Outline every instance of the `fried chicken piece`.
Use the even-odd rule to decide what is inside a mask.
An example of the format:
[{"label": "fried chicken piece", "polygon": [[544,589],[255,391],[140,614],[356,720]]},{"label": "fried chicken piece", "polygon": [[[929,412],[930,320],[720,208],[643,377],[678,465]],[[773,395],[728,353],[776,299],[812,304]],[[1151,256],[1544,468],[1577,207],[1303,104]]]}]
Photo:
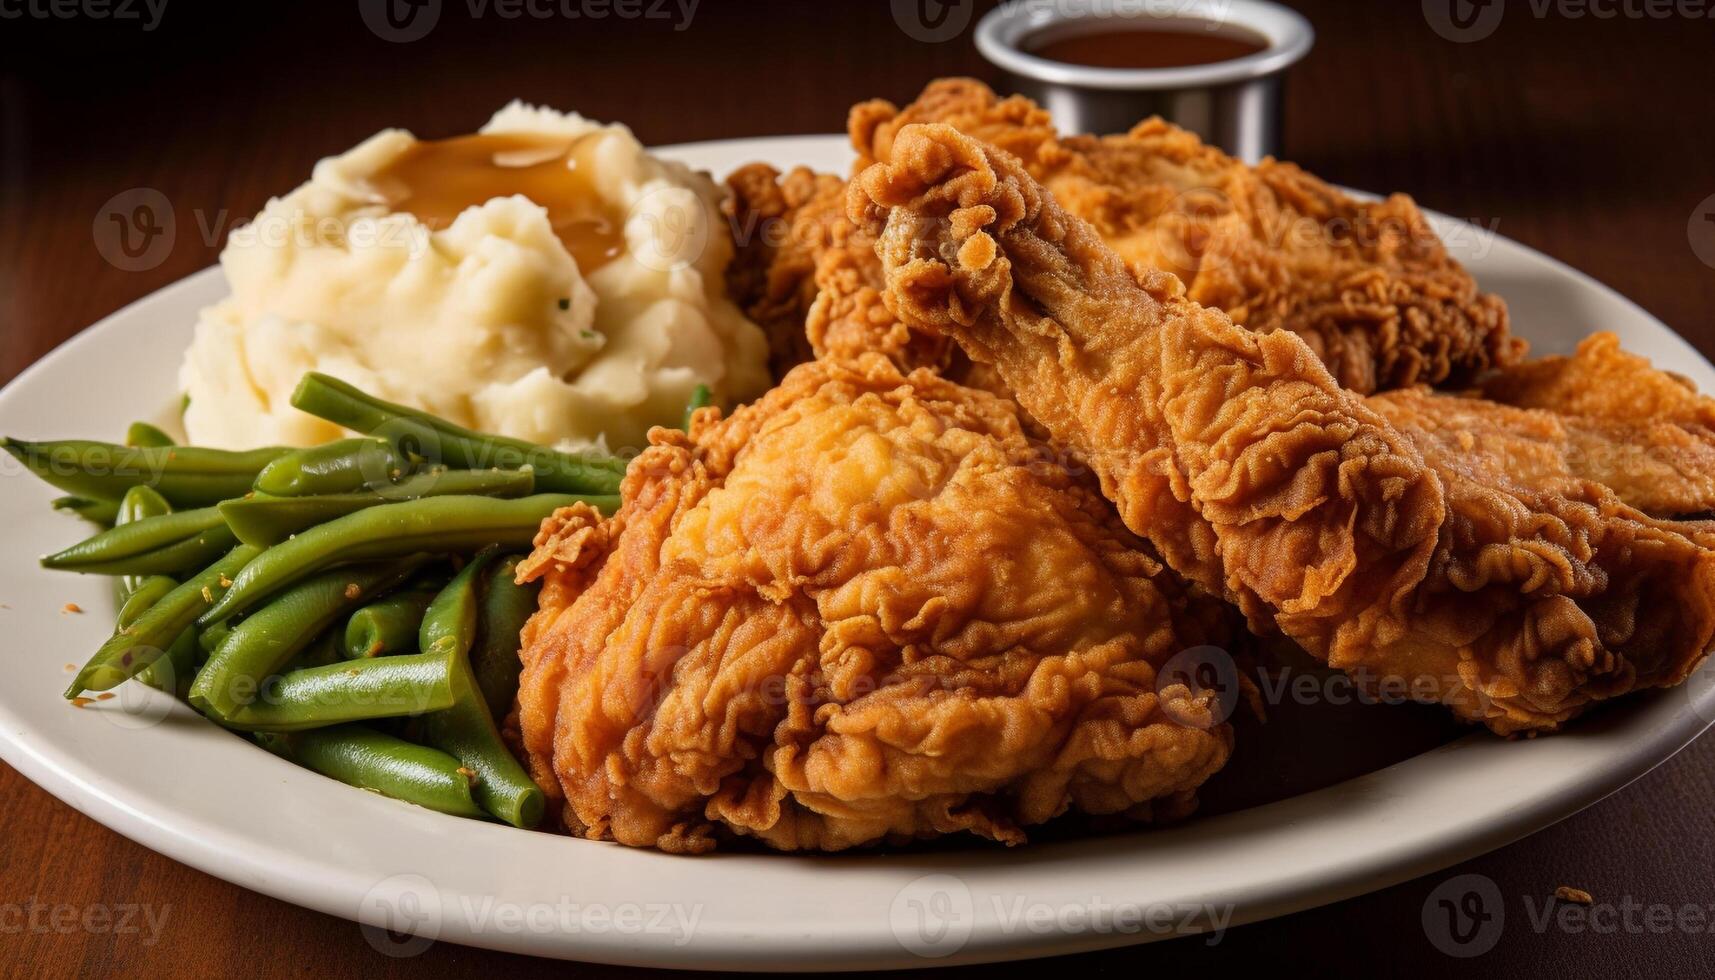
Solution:
[{"label": "fried chicken piece", "polygon": [[797,364],[817,356],[853,357],[866,352],[884,353],[906,370],[922,367],[947,368],[956,347],[948,341],[909,330],[888,311],[882,299],[883,277],[872,237],[851,223],[845,213],[846,180],[800,167],[783,174],[759,162],[741,168],[728,177],[728,207],[737,240],[737,256],[728,271],[729,292],[770,337],[771,366],[777,378]]},{"label": "fried chicken piece", "polygon": [[1545,409],[1590,417],[1640,420],[1645,419],[1715,431],[1715,401],[1698,393],[1688,378],[1652,367],[1646,359],[1620,349],[1617,336],[1601,332],[1584,340],[1573,356],[1550,356],[1522,363],[1488,380],[1481,388],[1486,397],[1520,407]]},{"label": "fried chicken piece", "polygon": [[703,408],[688,434],[659,428],[624,480],[622,509],[609,521],[580,504],[548,520],[520,577],[544,580],[539,611],[526,628],[518,722],[529,765],[577,834],[673,851],[705,851],[726,835],[750,836],[778,849],[829,850],[964,831],[1015,844],[1025,828],[1068,811],[1164,818],[1188,812],[1198,786],[1226,762],[1233,742],[1213,691],[1161,668],[1185,648],[1223,640],[1229,612],[1219,600],[1189,589],[1117,521],[1097,490],[1033,454],[1010,403],[921,371],[905,377],[880,354],[850,362],[825,360],[795,368],[774,391],[725,419]]},{"label": "fried chicken piece", "polygon": [[[1541,405],[1523,408],[1483,398],[1458,398],[1417,388],[1370,396],[1369,405],[1422,446],[1431,442],[1450,458],[1479,457],[1489,461],[1512,482],[1562,496],[1581,496],[1585,482],[1601,484],[1621,500],[1653,517],[1687,517],[1715,511],[1715,431],[1695,420],[1680,420],[1648,410],[1634,414],[1618,406],[1633,399],[1623,387],[1610,400],[1618,409],[1603,415],[1579,414],[1595,406],[1587,391],[1568,391],[1566,398],[1541,399],[1545,392],[1531,388],[1527,371],[1524,384],[1505,399]],[[1566,371],[1588,373],[1607,350],[1641,363],[1641,378],[1666,379],[1644,360],[1619,352],[1614,335],[1599,332],[1563,363]],[[1508,389],[1514,371],[1506,371],[1486,387],[1498,394]],[[1691,393],[1694,413],[1710,409],[1708,398]]]},{"label": "fried chicken piece", "polygon": [[[853,219],[878,229],[890,304],[913,327],[951,336],[975,359],[993,363],[1025,408],[1063,443],[1087,454],[1128,527],[1152,540],[1173,568],[1238,603],[1256,629],[1276,627],[1320,658],[1367,681],[1404,677],[1417,698],[1439,701],[1500,733],[1553,730],[1595,702],[1637,689],[1677,684],[1705,657],[1715,632],[1715,523],[1652,519],[1626,498],[1636,487],[1609,487],[1590,478],[1604,472],[1572,451],[1578,441],[1546,430],[1560,418],[1552,412],[1416,391],[1366,400],[1341,387],[1297,334],[1252,331],[1190,300],[1178,280],[1162,272],[1138,282],[1090,226],[1057,205],[1017,160],[944,125],[903,128],[894,138],[890,163],[874,165],[855,182],[850,201]],[[1605,339],[1558,368],[1573,373],[1604,363]],[[1549,399],[1549,388],[1529,369],[1517,376],[1524,400]],[[1534,436],[1534,461],[1519,474],[1520,442]]]},{"label": "fried chicken piece", "polygon": [[770,344],[770,368],[777,379],[792,367],[814,356],[804,331],[804,315],[816,298],[814,273],[817,256],[831,245],[830,220],[851,227],[842,214],[829,207],[843,196],[845,183],[838,178],[798,167],[786,176],[759,162],[738,169],[727,177],[729,196],[724,203],[734,239],[735,253],[726,273],[728,291],[749,318],[763,328]]},{"label": "fried chicken piece", "polygon": [[1479,291],[1408,196],[1399,193],[1379,202],[1358,201],[1294,166],[1269,159],[1252,168],[1201,142],[1194,134],[1152,117],[1122,135],[1060,137],[1045,110],[1019,95],[1000,100],[986,85],[968,78],[933,81],[914,103],[901,110],[879,100],[853,108],[848,127],[861,164],[889,160],[899,131],[913,123],[944,123],[1016,156],[1062,207],[1089,222],[1141,282],[1158,270],[1180,277],[1192,302],[1225,311],[1237,323],[1262,331],[1284,328],[1299,334],[1345,387],[1363,393],[1421,383],[1463,385],[1523,357],[1525,344],[1509,333],[1504,302]]}]

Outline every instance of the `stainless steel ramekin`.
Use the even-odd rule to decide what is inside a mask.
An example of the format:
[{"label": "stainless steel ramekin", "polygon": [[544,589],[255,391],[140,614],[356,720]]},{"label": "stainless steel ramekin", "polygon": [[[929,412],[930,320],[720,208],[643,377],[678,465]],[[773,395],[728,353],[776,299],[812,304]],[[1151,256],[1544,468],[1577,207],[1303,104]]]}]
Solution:
[{"label": "stainless steel ramekin", "polygon": [[[1160,115],[1251,164],[1279,151],[1282,74],[1312,49],[1315,32],[1307,19],[1289,8],[1263,0],[1009,0],[982,18],[974,38],[981,54],[1006,72],[1013,87],[1048,108],[1062,132],[1121,133],[1146,116]],[[1250,56],[1218,63],[1163,69],[1105,69],[1064,63],[1033,56],[1024,47],[1028,43],[1118,29],[1143,29],[1147,27],[1164,30],[1212,30],[1263,41],[1265,49]]]}]

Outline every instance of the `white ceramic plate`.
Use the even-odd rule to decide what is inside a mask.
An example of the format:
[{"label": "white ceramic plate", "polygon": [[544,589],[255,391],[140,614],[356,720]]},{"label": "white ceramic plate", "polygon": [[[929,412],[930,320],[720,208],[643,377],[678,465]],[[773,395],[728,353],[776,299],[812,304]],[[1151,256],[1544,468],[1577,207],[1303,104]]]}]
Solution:
[{"label": "white ceramic plate", "polygon": [[[1678,750],[1715,719],[1715,685],[1706,669],[1685,688],[1629,699],[1561,736],[1514,743],[1476,734],[1315,792],[1166,829],[1012,849],[977,847],[922,853],[805,857],[753,854],[676,857],[454,819],[358,791],[295,767],[219,730],[154,691],[126,684],[124,697],[76,711],[59,698],[69,671],[106,637],[112,604],[107,580],[43,572],[34,558],[81,537],[85,525],[47,510],[53,491],[13,469],[0,482],[0,634],[6,638],[7,678],[0,686],[0,757],[81,812],[154,850],[250,889],[372,926],[415,930],[422,939],[365,928],[376,947],[403,956],[435,939],[547,956],[636,965],[776,969],[848,969],[999,960],[1120,945],[1208,927],[1213,919],[1236,925],[1349,897],[1448,866],[1555,822],[1627,784]],[[221,274],[210,269],[138,302],[88,329],[0,391],[0,432],[33,438],[116,437],[134,418],[154,416],[174,398],[176,370],[198,309],[223,294]],[[1670,330],[1612,291],[1543,255],[1445,219],[1439,227],[1484,285],[1510,300],[1517,330],[1541,352],[1567,352],[1587,331],[1614,329],[1626,346],[1715,390],[1715,369]],[[848,158],[841,139],[832,136],[701,143],[663,152],[720,174],[750,159],[842,170]],[[67,601],[91,611],[81,616],[61,613]]]}]

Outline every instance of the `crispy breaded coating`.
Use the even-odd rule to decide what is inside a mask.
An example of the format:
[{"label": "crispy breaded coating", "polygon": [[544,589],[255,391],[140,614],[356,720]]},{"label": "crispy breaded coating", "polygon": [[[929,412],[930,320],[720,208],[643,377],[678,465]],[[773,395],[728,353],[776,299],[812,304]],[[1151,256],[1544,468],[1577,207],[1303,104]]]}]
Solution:
[{"label": "crispy breaded coating", "polygon": [[850,224],[831,204],[842,197],[845,181],[830,175],[819,175],[800,167],[783,176],[767,164],[756,163],[739,168],[727,177],[729,196],[724,203],[734,240],[735,252],[726,274],[729,295],[764,331],[770,343],[770,367],[776,379],[797,364],[814,357],[804,330],[804,316],[816,297],[814,273],[818,255],[832,245],[829,223]]},{"label": "crispy breaded coating", "polygon": [[[1420,441],[1432,441],[1451,458],[1474,456],[1490,462],[1508,480],[1547,493],[1581,497],[1585,481],[1601,484],[1629,505],[1655,517],[1686,517],[1715,512],[1715,431],[1695,420],[1677,420],[1654,411],[1630,412],[1620,406],[1640,390],[1622,389],[1608,400],[1616,410],[1598,415],[1582,413],[1598,406],[1582,391],[1566,391],[1567,399],[1537,388],[1526,378],[1516,392],[1519,400],[1537,405],[1526,409],[1508,404],[1515,399],[1456,398],[1416,387],[1369,396],[1369,405],[1400,429],[1410,429]],[[1566,363],[1566,371],[1585,372],[1607,347],[1619,353],[1609,332],[1591,336]],[[1514,371],[1506,371],[1486,387],[1498,394],[1510,387]],[[1693,393],[1694,412],[1710,411],[1709,399]],[[1668,378],[1641,359],[1635,359],[1656,378]]]},{"label": "crispy breaded coating", "polygon": [[1583,340],[1574,355],[1542,357],[1516,366],[1484,383],[1482,390],[1486,397],[1521,407],[1546,409],[1564,413],[1606,418],[1656,421],[1705,430],[1715,429],[1715,401],[1698,393],[1688,378],[1652,367],[1646,359],[1622,350],[1613,333],[1598,333]]},{"label": "crispy breaded coating", "polygon": [[904,377],[880,354],[853,361],[819,361],[796,368],[767,396],[721,420],[718,409],[701,409],[690,434],[660,429],[625,477],[621,511],[608,521],[581,505],[546,522],[524,575],[544,581],[539,611],[526,628],[518,723],[531,770],[577,834],[673,851],[702,851],[733,834],[777,848],[830,850],[965,831],[1016,844],[1026,828],[1070,810],[1144,818],[1181,815],[1192,806],[1195,789],[1227,761],[1232,737],[1207,692],[1156,672],[1184,648],[1223,640],[1228,612],[1218,600],[1189,590],[1116,520],[1098,491],[1035,457],[1010,403],[921,372]]},{"label": "crispy breaded coating", "polygon": [[1260,331],[1286,329],[1301,335],[1344,387],[1363,393],[1421,383],[1463,385],[1523,357],[1525,345],[1509,333],[1504,302],[1479,291],[1408,196],[1399,193],[1377,202],[1359,201],[1292,165],[1269,159],[1251,168],[1159,118],[1146,119],[1126,134],[1097,137],[1057,135],[1047,112],[1020,95],[1002,99],[983,84],[968,78],[932,82],[915,102],[901,110],[879,100],[853,108],[848,128],[861,165],[888,160],[900,129],[914,123],[944,123],[1017,157],[1063,208],[1090,223],[1141,282],[1159,270],[1179,277],[1191,302],[1225,311],[1235,322]]},{"label": "crispy breaded coating", "polygon": [[884,353],[906,370],[922,367],[945,368],[955,348],[950,342],[909,330],[888,311],[882,299],[883,279],[872,238],[845,217],[845,180],[799,167],[783,175],[764,163],[746,165],[728,177],[729,207],[738,246],[737,257],[728,272],[729,290],[751,318],[763,326],[771,341],[771,366],[778,378],[795,365],[818,356],[852,357],[867,352]]},{"label": "crispy breaded coating", "polygon": [[[1604,469],[1579,456],[1579,440],[1613,435],[1597,426],[1575,439],[1552,429],[1579,430],[1581,417],[1418,391],[1368,399],[1341,388],[1303,339],[1288,331],[1256,332],[1190,300],[1178,280],[1162,273],[1138,281],[1091,227],[1059,206],[1017,161],[948,126],[926,124],[895,133],[889,163],[874,165],[855,182],[850,201],[853,219],[879,231],[890,304],[912,327],[951,336],[975,359],[993,364],[1024,407],[1060,441],[1088,455],[1129,528],[1153,540],[1170,566],[1238,603],[1256,629],[1276,627],[1328,663],[1363,678],[1406,678],[1415,694],[1502,733],[1552,730],[1596,702],[1637,689],[1677,684],[1706,656],[1715,638],[1715,524],[1654,519],[1639,509],[1641,488],[1598,483]],[[1549,391],[1526,369],[1518,391]],[[1647,428],[1669,418],[1601,419]],[[1556,364],[1561,373],[1582,370],[1576,358]],[[1600,364],[1606,340],[1588,350]]]}]

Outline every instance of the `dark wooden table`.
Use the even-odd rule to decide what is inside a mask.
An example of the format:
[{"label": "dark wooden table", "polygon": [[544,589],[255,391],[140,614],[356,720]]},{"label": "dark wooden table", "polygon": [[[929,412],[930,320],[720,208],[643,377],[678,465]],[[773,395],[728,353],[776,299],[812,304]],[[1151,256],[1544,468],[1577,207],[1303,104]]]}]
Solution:
[{"label": "dark wooden table", "polygon": [[[361,3],[246,5],[173,0],[157,22],[55,14],[92,9],[6,2],[0,28],[0,381],[7,380],[97,318],[213,262],[225,231],[304,178],[314,161],[389,125],[437,136],[466,131],[514,96],[629,123],[646,143],[841,129],[848,104],[876,94],[903,101],[938,74],[988,74],[965,33],[943,44],[918,43],[899,29],[888,3],[702,1],[690,19],[567,17],[545,2],[510,20],[502,3],[442,3],[441,20],[425,39],[391,44],[365,27]],[[1435,32],[1419,3],[1298,2],[1315,23],[1320,43],[1290,79],[1287,154],[1332,181],[1377,190],[1406,189],[1428,206],[1479,221],[1603,279],[1715,356],[1715,271],[1692,246],[1698,231],[1714,263],[1715,153],[1714,18],[1635,16],[1660,6],[1595,0],[1588,6],[1616,17],[1576,16],[1583,3],[1512,4],[1487,38],[1458,44]],[[1615,917],[1610,932],[1560,923],[1536,930],[1523,908],[1569,883],[1623,912],[1627,903],[1678,908],[1715,904],[1715,739],[1705,738],[1628,789],[1553,828],[1451,870],[1325,908],[1232,931],[1211,948],[1200,938],[1068,959],[1050,969],[1119,974],[1225,967],[1419,975],[1708,975],[1715,950],[1709,935],[1676,925],[1657,933],[1644,913]],[[0,943],[11,975],[401,975],[426,969],[475,975],[609,975],[625,970],[539,962],[441,944],[410,960],[377,955],[352,924],[256,895],[165,859],[100,827],[0,765]],[[1446,957],[1427,939],[1422,916],[1435,887],[1459,873],[1492,878],[1510,912],[1499,944],[1477,961]],[[179,222],[173,247],[151,268],[127,272],[103,260],[93,229],[113,196],[139,186],[165,193]],[[145,906],[163,923],[158,935],[115,932],[100,911]]]}]

